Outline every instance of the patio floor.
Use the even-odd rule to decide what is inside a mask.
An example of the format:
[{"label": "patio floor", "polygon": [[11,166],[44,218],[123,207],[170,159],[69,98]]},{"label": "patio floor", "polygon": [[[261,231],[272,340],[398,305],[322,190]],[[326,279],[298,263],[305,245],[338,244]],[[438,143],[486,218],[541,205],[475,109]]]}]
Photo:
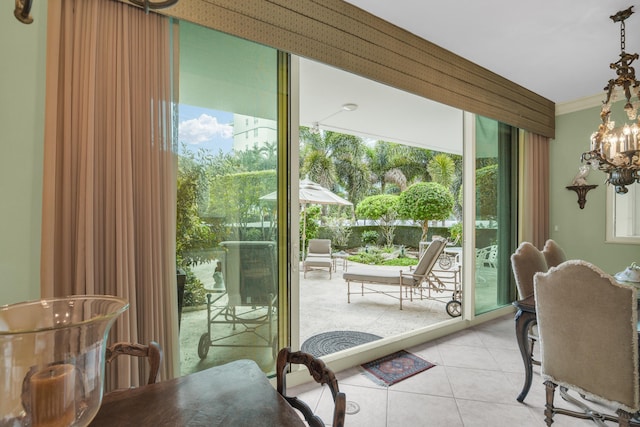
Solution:
[{"label": "patio floor", "polygon": [[[342,275],[340,264],[330,279],[327,271],[308,271],[306,279],[300,274],[300,344],[308,338],[319,333],[338,330],[360,331],[386,337],[451,319],[445,310],[445,304],[451,297],[451,292],[442,292],[440,300],[418,299],[403,301],[403,310],[399,310],[399,300],[380,294],[351,294],[351,303],[347,303],[347,287]],[[273,362],[271,346],[264,340],[257,338],[265,347],[217,347],[210,348],[206,358],[201,360],[198,354],[198,345],[201,335],[207,332],[207,313],[205,309],[183,311],[180,336],[181,370],[182,375],[215,366],[240,357],[255,359],[263,369],[269,370]],[[245,333],[220,342],[236,345],[256,343],[256,334]],[[234,333],[231,324],[212,324],[212,335],[228,336]],[[213,265],[204,265],[197,268],[196,274],[203,279],[212,281]],[[268,325],[261,325],[255,330],[258,336],[269,337]],[[377,268],[399,270],[401,267],[375,267]],[[352,268],[356,264],[350,263],[348,268]],[[357,286],[352,285],[352,293]]]}]

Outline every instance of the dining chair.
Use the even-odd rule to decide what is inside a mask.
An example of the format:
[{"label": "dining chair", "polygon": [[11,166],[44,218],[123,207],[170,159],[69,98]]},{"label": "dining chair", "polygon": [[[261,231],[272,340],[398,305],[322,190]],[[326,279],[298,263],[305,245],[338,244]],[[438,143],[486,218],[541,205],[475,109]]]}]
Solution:
[{"label": "dining chair", "polygon": [[519,300],[514,304],[519,308],[516,317],[516,335],[525,366],[525,382],[522,391],[516,400],[522,402],[528,393],[532,380],[532,365],[540,365],[540,361],[534,357],[535,345],[538,339],[535,311],[535,302],[532,307],[525,311],[522,305],[524,300],[533,298],[534,293],[533,282],[534,275],[538,272],[546,272],[548,268],[544,254],[531,243],[525,241],[520,244],[510,258],[512,269],[516,283]]},{"label": "dining chair", "polygon": [[149,363],[149,375],[147,383],[150,384],[154,384],[157,380],[163,355],[162,349],[158,343],[152,340],[148,345],[144,345],[136,343],[126,342],[119,342],[107,347],[105,360],[109,364],[119,356],[124,355],[147,358]]},{"label": "dining chair", "polygon": [[[534,280],[534,288],[537,310],[537,319],[541,350],[541,375],[545,381],[546,391],[545,419],[547,426],[551,426],[554,414],[562,414],[601,422],[605,420],[618,422],[619,426],[629,426],[631,418],[640,408],[637,319],[637,290],[632,286],[621,284],[594,265],[580,260],[569,260],[545,273],[536,273]],[[598,412],[589,407],[590,402],[598,402],[617,408],[617,416]],[[580,411],[554,406],[555,389],[559,386],[562,400],[575,404]],[[578,400],[571,392],[579,394],[589,400]]]},{"label": "dining chair", "polygon": [[278,354],[276,366],[277,384],[277,390],[291,406],[295,408],[301,412],[310,427],[325,427],[325,424],[319,416],[313,413],[308,404],[294,396],[288,396],[286,390],[286,375],[288,367],[293,364],[304,365],[308,369],[309,373],[318,384],[327,385],[331,392],[334,403],[333,421],[331,425],[334,427],[344,427],[346,412],[346,393],[340,392],[338,382],[332,370],[326,366],[322,360],[308,353],[299,351],[293,352],[287,347],[281,349]]},{"label": "dining chair", "polygon": [[518,295],[521,300],[533,295],[534,291],[533,284],[533,278],[535,273],[540,272],[547,272],[548,266],[544,254],[539,250],[530,242],[522,242],[516,250],[511,256],[511,261],[512,269],[515,278]]},{"label": "dining chair", "polygon": [[543,247],[542,252],[545,258],[548,268],[555,267],[568,259],[563,249],[552,239],[548,239]]}]

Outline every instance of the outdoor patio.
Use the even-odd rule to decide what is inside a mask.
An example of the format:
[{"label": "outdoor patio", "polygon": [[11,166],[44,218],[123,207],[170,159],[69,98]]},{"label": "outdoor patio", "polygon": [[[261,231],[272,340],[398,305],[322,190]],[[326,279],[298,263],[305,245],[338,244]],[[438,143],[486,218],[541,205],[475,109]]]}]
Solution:
[{"label": "outdoor patio", "polygon": [[[364,332],[386,337],[443,321],[452,318],[445,312],[445,304],[451,297],[451,292],[442,292],[442,300],[416,299],[403,301],[403,310],[399,310],[399,301],[387,295],[377,294],[351,294],[351,303],[347,303],[347,286],[342,277],[341,262],[330,279],[327,271],[308,271],[306,279],[300,272],[300,344],[312,336],[323,332],[343,330]],[[210,347],[207,357],[202,361],[198,355],[198,344],[202,334],[207,332],[207,314],[205,306],[198,309],[187,308],[182,315],[180,339],[181,367],[181,374],[190,373],[240,357],[244,357],[256,360],[263,369],[268,369],[273,362],[271,346],[265,341],[258,339],[265,347]],[[214,266],[210,263],[195,268],[196,275],[212,286]],[[256,343],[256,335],[252,333],[245,333],[220,342],[242,345]],[[212,335],[228,336],[234,333],[231,324],[212,324]],[[255,330],[259,336],[268,337],[268,325],[262,325]],[[477,291],[492,294],[491,287],[480,284]],[[399,270],[401,267],[376,267],[374,268]],[[348,268],[354,268],[355,264],[350,262]],[[353,292],[356,286],[352,285]]]}]

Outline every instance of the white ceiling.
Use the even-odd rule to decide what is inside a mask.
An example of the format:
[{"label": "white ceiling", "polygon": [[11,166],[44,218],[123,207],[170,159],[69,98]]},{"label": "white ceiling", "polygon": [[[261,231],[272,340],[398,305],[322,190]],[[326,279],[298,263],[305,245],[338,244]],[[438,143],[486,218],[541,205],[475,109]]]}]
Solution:
[{"label": "white ceiling", "polygon": [[[612,21],[610,16],[633,5],[635,13],[626,21],[626,52],[631,53],[640,52],[640,5],[626,0],[538,0],[532,2],[506,0],[346,0],[346,1],[498,74],[558,104],[600,95],[604,98],[604,87],[615,75],[608,65],[618,60],[620,51],[620,24]],[[421,146],[440,151],[462,154],[462,112],[331,67],[300,58],[300,123],[306,127],[320,121],[320,128],[377,139]],[[356,111],[341,111],[341,106],[347,103],[359,104]]]},{"label": "white ceiling", "polygon": [[[317,62],[300,58],[300,125],[312,127],[316,121],[321,129],[360,136],[360,137],[424,147],[439,151],[462,154],[462,111],[361,77]],[[342,109],[343,104],[357,104],[357,109],[350,111]]]},{"label": "white ceiling", "polygon": [[620,52],[620,26],[608,17],[633,5],[635,13],[626,22],[626,52],[631,53],[640,52],[640,6],[638,1],[620,0],[538,0],[529,2],[508,0],[392,0],[345,0],[350,3],[498,74],[557,103],[572,101],[601,93],[608,80],[615,76],[608,65],[616,61]]}]

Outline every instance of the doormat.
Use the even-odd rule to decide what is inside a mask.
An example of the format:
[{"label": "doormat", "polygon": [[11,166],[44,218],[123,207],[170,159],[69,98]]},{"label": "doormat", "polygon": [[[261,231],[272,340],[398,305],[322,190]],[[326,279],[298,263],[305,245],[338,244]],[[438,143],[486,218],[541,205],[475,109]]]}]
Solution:
[{"label": "doormat", "polygon": [[331,331],[318,334],[311,337],[304,341],[301,347],[301,351],[312,354],[314,357],[319,357],[364,344],[381,338],[380,336],[368,333],[353,331]]},{"label": "doormat", "polygon": [[415,355],[404,350],[400,351],[361,365],[369,377],[375,382],[383,386],[390,386],[419,373],[434,367],[435,365]]}]

